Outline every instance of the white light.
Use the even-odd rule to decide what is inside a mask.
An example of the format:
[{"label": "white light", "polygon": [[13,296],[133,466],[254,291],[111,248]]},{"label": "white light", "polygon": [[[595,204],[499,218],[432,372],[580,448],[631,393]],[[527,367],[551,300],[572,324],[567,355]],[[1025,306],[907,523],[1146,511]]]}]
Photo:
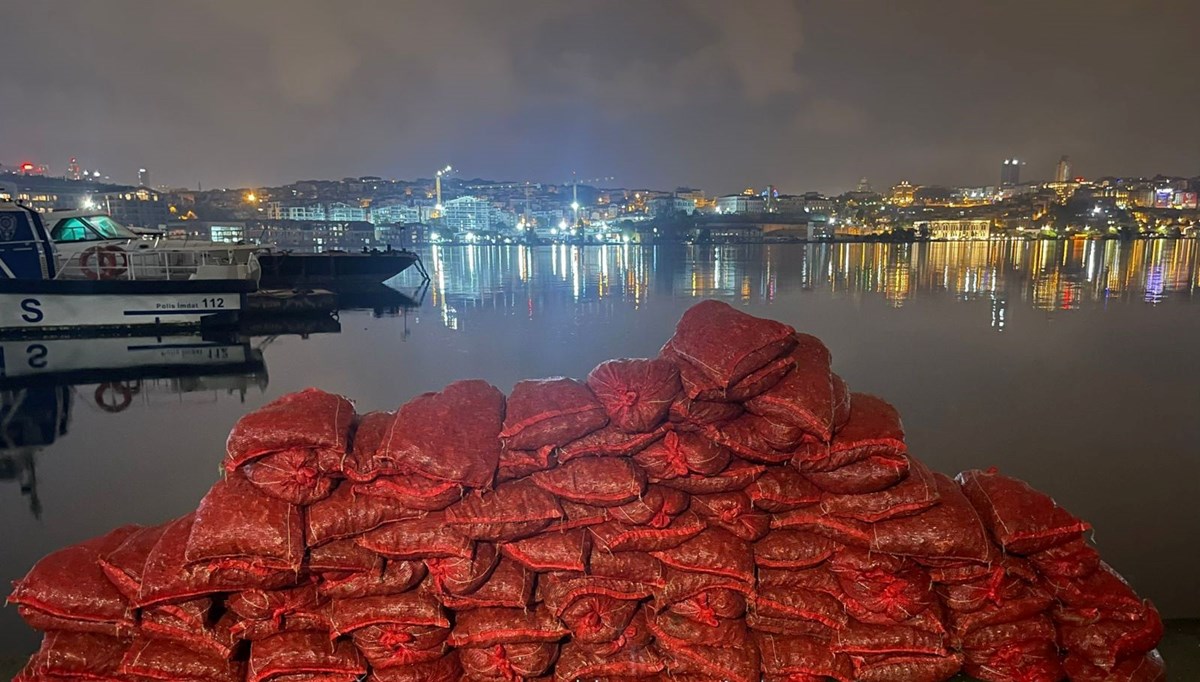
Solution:
[{"label": "white light", "polygon": [[578,211],[580,207],[579,203],[577,202],[572,202],[571,207],[574,211]]},{"label": "white light", "polygon": [[567,227],[567,223],[565,219],[559,221],[559,227],[560,229],[564,229]]},{"label": "white light", "polygon": [[558,229],[556,228],[551,228],[550,232],[551,232],[552,235],[556,235],[558,233]]},{"label": "white light", "polygon": [[432,232],[430,236],[431,240],[434,241],[439,241],[440,239],[440,235],[436,232]]},{"label": "white light", "polygon": [[440,212],[444,211],[444,206],[440,203],[435,205],[435,210],[439,211]]}]

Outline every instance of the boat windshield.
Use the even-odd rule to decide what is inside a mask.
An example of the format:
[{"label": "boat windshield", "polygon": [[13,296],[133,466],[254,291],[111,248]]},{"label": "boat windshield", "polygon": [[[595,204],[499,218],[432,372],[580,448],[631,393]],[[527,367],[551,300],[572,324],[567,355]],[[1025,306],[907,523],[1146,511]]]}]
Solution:
[{"label": "boat windshield", "polygon": [[106,215],[97,215],[95,216],[89,216],[86,220],[93,227],[106,239],[139,239],[138,235],[110,217]]}]

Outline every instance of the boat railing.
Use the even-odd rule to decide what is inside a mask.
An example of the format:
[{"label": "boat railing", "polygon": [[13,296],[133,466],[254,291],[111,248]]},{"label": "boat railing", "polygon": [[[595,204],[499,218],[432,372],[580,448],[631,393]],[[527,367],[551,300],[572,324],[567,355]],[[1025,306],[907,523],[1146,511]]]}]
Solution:
[{"label": "boat railing", "polygon": [[69,256],[59,253],[57,278],[79,280],[153,280],[240,279],[244,280],[257,279],[259,269],[255,255],[215,249],[125,249],[117,245],[99,244]]}]

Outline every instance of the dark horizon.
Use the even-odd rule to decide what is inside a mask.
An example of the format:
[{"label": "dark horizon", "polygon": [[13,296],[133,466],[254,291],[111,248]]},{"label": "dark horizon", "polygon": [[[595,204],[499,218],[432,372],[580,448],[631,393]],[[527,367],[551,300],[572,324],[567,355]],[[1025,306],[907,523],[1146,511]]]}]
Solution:
[{"label": "dark horizon", "polygon": [[529,0],[513,3],[438,2],[412,6],[289,3],[180,2],[163,5],[120,0],[101,4],[6,0],[9,66],[0,71],[0,86],[7,95],[0,132],[0,162],[42,162],[61,175],[71,156],[120,182],[132,182],[144,166],[156,185],[223,187],[275,186],[304,178],[362,176],[418,178],[452,162],[463,176],[557,183],[613,176],[612,186],[669,188],[685,184],[716,194],[772,184],[791,191],[845,192],[865,176],[878,190],[905,178],[916,184],[997,185],[1002,158],[1025,160],[1021,180],[1050,180],[1059,156],[1070,155],[1076,176],[1194,176],[1200,172],[1200,139],[1189,132],[1200,94],[1193,86],[1194,27],[1200,24],[1200,5],[1172,0],[1148,8],[1112,1],[969,5],[925,0],[895,6],[856,0],[831,4],[762,1],[734,4],[715,1],[590,4]]}]

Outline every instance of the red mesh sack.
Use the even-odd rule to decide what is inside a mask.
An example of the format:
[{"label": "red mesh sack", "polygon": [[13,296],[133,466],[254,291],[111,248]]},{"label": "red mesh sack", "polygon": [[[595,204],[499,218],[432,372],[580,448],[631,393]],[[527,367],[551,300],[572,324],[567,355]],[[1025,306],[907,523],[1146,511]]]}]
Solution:
[{"label": "red mesh sack", "polygon": [[790,354],[796,365],[780,382],[765,392],[750,399],[746,404],[747,409],[756,414],[789,423],[806,431],[822,442],[829,441],[837,424],[844,422],[849,410],[849,394],[844,384],[830,369],[831,358],[828,350],[820,340],[808,334],[794,334],[795,347]]},{"label": "red mesh sack", "polygon": [[666,527],[670,521],[688,508],[690,504],[690,497],[681,491],[660,485],[650,485],[642,496],[625,504],[605,509],[607,518],[620,523],[632,525],[644,525],[659,528]]},{"label": "red mesh sack", "polygon": [[959,612],[971,612],[993,605],[1000,605],[1010,600],[1023,598],[1028,595],[1031,584],[1040,583],[1040,579],[1014,557],[1006,556],[996,561],[986,573],[977,578],[946,584],[937,585],[936,589],[943,604],[949,609]]},{"label": "red mesh sack", "polygon": [[269,454],[243,465],[241,470],[246,479],[266,495],[299,505],[306,505],[328,496],[335,484],[334,478],[322,474],[317,451],[312,449],[290,449]]},{"label": "red mesh sack", "polygon": [[972,470],[960,473],[958,479],[964,492],[995,539],[1008,552],[1022,555],[1046,550],[1079,538],[1090,528],[1089,524],[1075,517],[1057,505],[1049,496],[1034,489],[1025,482],[999,474],[994,469],[986,471]]},{"label": "red mesh sack", "polygon": [[945,476],[935,473],[939,504],[917,515],[877,522],[871,526],[870,547],[873,551],[899,555],[962,559],[984,561],[991,555],[990,540],[978,516],[957,485]]},{"label": "red mesh sack", "polygon": [[742,587],[713,586],[682,598],[664,607],[665,612],[715,628],[721,620],[737,619],[744,615],[746,608],[746,596]]},{"label": "red mesh sack", "polygon": [[381,475],[368,482],[362,483],[354,483],[351,487],[355,494],[392,499],[401,507],[414,510],[439,511],[462,498],[465,489],[460,485],[449,481],[440,481],[416,474],[406,475]]},{"label": "red mesh sack", "polygon": [[176,641],[189,648],[218,658],[229,659],[237,642],[232,629],[237,616],[229,615],[213,622],[213,599],[201,598],[177,604],[160,605],[142,610],[139,623],[141,634],[150,638]]},{"label": "red mesh sack", "polygon": [[838,550],[841,545],[822,535],[801,530],[779,529],[772,531],[754,544],[753,548],[755,564],[760,567],[783,569],[802,569],[816,566],[824,562]]},{"label": "red mesh sack", "polygon": [[554,446],[544,446],[535,450],[520,450],[502,447],[496,476],[496,482],[501,483],[526,477],[535,472],[542,471],[556,466],[555,450]]},{"label": "red mesh sack", "polygon": [[670,421],[680,426],[677,428],[696,427],[725,422],[736,418],[745,412],[744,408],[738,403],[693,400],[685,394],[679,394],[671,406],[669,416]]},{"label": "red mesh sack", "polygon": [[119,679],[122,656],[128,640],[98,633],[59,631],[50,631],[45,634],[38,652],[31,658],[26,668],[31,680],[45,680],[49,681],[82,679],[101,680],[114,680]]},{"label": "red mesh sack", "polygon": [[1039,552],[1031,554],[1027,557],[1040,574],[1062,578],[1080,578],[1088,576],[1099,568],[1101,561],[1099,553],[1082,538]]},{"label": "red mesh sack", "polygon": [[744,646],[749,636],[744,618],[715,618],[707,622],[701,622],[668,610],[659,613],[651,618],[649,626],[656,639],[672,639],[692,645],[698,645],[725,648]]},{"label": "red mesh sack", "polygon": [[371,551],[393,559],[419,559],[453,557],[470,558],[473,554],[473,542],[462,533],[460,528],[447,523],[444,513],[438,512],[422,517],[392,523],[369,532],[356,539],[357,543]]},{"label": "red mesh sack", "polygon": [[547,471],[542,471],[532,474],[529,480],[539,487],[562,499],[597,506],[616,506],[635,500],[646,490],[646,475],[628,459],[604,457],[577,458]]},{"label": "red mesh sack", "polygon": [[766,512],[779,513],[816,503],[821,499],[822,491],[796,470],[790,467],[770,467],[759,477],[745,489],[755,507]]},{"label": "red mesh sack", "polygon": [[947,610],[946,617],[948,629],[955,637],[962,638],[980,628],[1025,620],[1046,613],[1054,605],[1054,599],[1045,591],[1036,586],[1023,584],[1018,591],[1000,600],[986,604],[978,610],[967,612]]},{"label": "red mesh sack", "polygon": [[841,544],[865,548],[870,546],[873,539],[871,526],[860,521],[829,516],[823,513],[815,507],[804,507],[776,514],[772,517],[772,529],[782,529],[803,530],[829,538]]},{"label": "red mesh sack", "polygon": [[458,595],[442,590],[437,590],[437,597],[446,608],[456,611],[462,611],[475,608],[516,608],[525,609],[532,603],[536,578],[536,573],[507,558],[501,558],[493,572],[480,588],[466,595]]},{"label": "red mesh sack", "polygon": [[770,527],[770,516],[754,510],[748,495],[741,491],[694,496],[691,506],[705,521],[708,526],[724,529],[740,539],[749,542],[757,541],[766,535]]},{"label": "red mesh sack", "polygon": [[206,682],[240,682],[245,679],[245,663],[227,660],[227,658],[196,650],[182,643],[159,639],[137,638],[126,650],[120,665],[121,674],[127,677],[160,680],[202,680]]},{"label": "red mesh sack", "polygon": [[[562,645],[561,656],[555,668],[556,678],[566,680],[606,680],[610,682],[643,678],[660,679],[665,669],[664,661],[654,647],[649,646],[649,635],[644,623],[644,614],[640,614],[623,634],[614,642],[597,645],[582,644],[572,641]],[[645,633],[644,637],[636,634],[638,620],[643,621],[641,628]]]},{"label": "red mesh sack", "polygon": [[669,357],[680,358],[699,369],[710,382],[720,388],[727,388],[791,349],[795,344],[793,328],[779,322],[757,318],[735,309],[723,302],[707,300],[693,306],[685,312],[678,323],[674,334],[661,351]]},{"label": "red mesh sack", "polygon": [[1046,584],[1057,599],[1066,606],[1078,609],[1095,609],[1113,613],[1122,613],[1138,615],[1144,611],[1143,602],[1125,580],[1108,564],[1101,562],[1098,570],[1079,578],[1044,575]]},{"label": "red mesh sack", "polygon": [[906,654],[942,656],[947,654],[945,635],[927,628],[896,624],[884,625],[862,623],[850,618],[844,628],[836,631],[833,645],[834,651],[857,655]]},{"label": "red mesh sack", "polygon": [[697,680],[722,680],[726,682],[758,682],[761,676],[758,650],[749,639],[744,646],[725,648],[698,646],[672,646],[668,648],[659,643],[660,648],[667,659],[667,668],[672,674],[695,675]]},{"label": "red mesh sack", "polygon": [[404,475],[410,473],[408,465],[402,458],[392,458],[390,453],[382,447],[388,438],[397,413],[390,411],[373,411],[359,417],[354,431],[352,443],[342,468],[343,475],[356,482],[368,482],[380,476]]},{"label": "red mesh sack", "polygon": [[555,495],[535,485],[530,479],[502,483],[491,491],[474,491],[445,511],[445,521],[458,532],[472,539],[492,541],[510,541],[536,534],[564,515]]},{"label": "red mesh sack", "polygon": [[200,502],[185,551],[185,559],[190,562],[240,562],[277,570],[299,571],[305,552],[304,531],[300,508],[290,503],[264,495],[241,476],[232,475],[213,486]]},{"label": "red mesh sack", "polygon": [[765,675],[793,676],[803,680],[810,678],[817,680],[832,678],[840,682],[848,682],[855,679],[853,665],[848,656],[833,652],[827,639],[808,636],[787,636],[764,633],[755,633],[754,639],[760,653],[762,669]]},{"label": "red mesh sack", "polygon": [[577,528],[583,528],[602,523],[608,520],[609,508],[581,504],[573,502],[560,500],[560,505],[564,513],[563,519],[550,525],[547,530],[565,530]]},{"label": "red mesh sack", "polygon": [[310,549],[307,565],[308,569],[314,573],[335,572],[359,572],[378,571],[382,569],[382,558],[358,544],[351,538],[332,541]]},{"label": "red mesh sack", "polygon": [[789,356],[785,355],[768,363],[727,388],[715,384],[699,369],[682,359],[676,359],[683,388],[686,395],[693,400],[735,402],[743,402],[766,391],[779,382],[795,365],[795,360]]},{"label": "red mesh sack", "polygon": [[417,473],[432,479],[456,483],[475,488],[486,487],[491,484],[498,465],[500,446],[498,438],[505,409],[505,398],[498,389],[481,380],[452,382],[440,392],[422,394],[401,407],[381,441],[374,457],[390,463],[390,467],[399,473]]},{"label": "red mesh sack", "polygon": [[531,450],[546,446],[561,446],[599,429],[607,424],[608,417],[604,407],[585,384],[573,379],[560,377],[548,379],[520,381],[515,385],[510,395],[500,436],[507,448]]},{"label": "red mesh sack", "polygon": [[519,643],[500,644],[489,647],[459,649],[461,664],[466,675],[472,680],[495,680],[518,681],[546,674],[552,667],[559,654],[559,647],[557,643],[549,642],[525,642]]},{"label": "red mesh sack", "polygon": [[313,631],[301,632],[284,632],[252,644],[250,651],[248,677],[249,682],[262,682],[286,675],[309,673],[325,676],[329,679],[354,679],[366,674],[367,668],[360,654],[349,640],[331,641],[326,633]]},{"label": "red mesh sack", "polygon": [[305,518],[306,539],[310,546],[316,547],[331,541],[358,536],[389,523],[422,516],[424,512],[407,508],[393,498],[358,494],[352,485],[344,483],[334,490],[330,496],[307,507]]},{"label": "red mesh sack", "polygon": [[968,653],[968,658],[977,661],[1009,644],[1028,641],[1035,642],[1056,642],[1057,633],[1053,622],[1044,613],[1026,619],[982,627],[977,629],[963,637],[959,647]]},{"label": "red mesh sack", "polygon": [[719,528],[709,528],[674,548],[651,553],[666,565],[679,570],[725,576],[748,582],[754,581],[754,571],[753,554],[749,544],[729,532]]},{"label": "red mesh sack", "polygon": [[645,585],[658,586],[663,585],[665,568],[659,560],[646,552],[623,552],[593,551],[589,557],[588,573],[593,576],[642,581]]},{"label": "red mesh sack", "polygon": [[724,470],[732,460],[732,451],[696,433],[671,431],[661,440],[633,455],[633,459],[653,480],[663,480],[677,478],[693,473],[701,475],[712,475]]},{"label": "red mesh sack", "polygon": [[809,621],[834,630],[839,630],[847,627],[849,619],[837,598],[827,592],[795,586],[764,586],[760,583],[759,588],[753,597],[753,613],[768,618]]},{"label": "red mesh sack", "polygon": [[787,463],[792,457],[792,448],[803,439],[803,432],[795,427],[752,414],[746,414],[727,423],[705,427],[703,433],[715,442],[729,449],[739,457],[752,462],[771,464]]},{"label": "red mesh sack", "polygon": [[966,674],[991,682],[1056,682],[1065,678],[1058,650],[1053,641],[1040,641],[1026,640],[1007,643],[992,651],[978,655],[966,654],[963,669]]},{"label": "red mesh sack", "polygon": [[420,583],[426,575],[426,566],[420,561],[390,560],[380,570],[335,574],[324,574],[316,586],[323,599],[349,599],[372,596],[398,594],[408,591]]},{"label": "red mesh sack", "polygon": [[230,473],[251,460],[271,453],[287,450],[315,450],[324,470],[338,470],[348,448],[349,435],[355,416],[353,406],[348,399],[313,388],[284,396],[243,417],[234,425],[227,440],[224,467]]},{"label": "red mesh sack", "polygon": [[557,642],[569,633],[544,606],[530,610],[501,608],[479,608],[456,614],[456,620],[449,642],[455,648],[484,647],[519,642]]},{"label": "red mesh sack", "polygon": [[447,627],[397,624],[387,623],[367,626],[356,630],[351,634],[352,641],[372,668],[390,668],[437,661],[449,652],[447,641],[450,631]]},{"label": "red mesh sack", "polygon": [[400,667],[372,668],[371,674],[367,678],[367,682],[460,682],[463,673],[457,651],[452,651],[445,656],[432,662],[416,663]]},{"label": "red mesh sack", "polygon": [[875,554],[859,549],[846,548],[835,555],[829,562],[829,569],[837,579],[839,586],[844,593],[847,610],[859,620],[869,623],[883,624],[904,622],[923,612],[935,604],[936,600],[928,573],[913,561],[893,556]]},{"label": "red mesh sack", "polygon": [[501,550],[503,555],[536,572],[565,571],[583,572],[587,568],[592,536],[584,527],[560,532],[547,531],[535,536],[502,545]]},{"label": "red mesh sack", "polygon": [[1112,669],[1122,660],[1141,656],[1157,646],[1163,634],[1163,624],[1157,610],[1147,601],[1143,617],[1133,619],[1102,618],[1093,623],[1078,625],[1059,621],[1059,630],[1063,647],[1072,655],[1086,660],[1093,665],[1105,669]]},{"label": "red mesh sack", "polygon": [[555,450],[558,463],[565,463],[580,457],[630,457],[662,438],[671,426],[665,425],[649,432],[635,433],[627,433],[611,424],[560,447]]},{"label": "red mesh sack", "polygon": [[136,601],[141,588],[146,560],[169,526],[170,522],[155,526],[139,528],[125,539],[118,547],[99,556],[98,563],[106,578],[130,601]]},{"label": "red mesh sack", "polygon": [[444,610],[429,590],[411,590],[402,594],[376,596],[354,599],[336,599],[331,602],[328,611],[331,637],[337,637],[371,625],[396,624],[449,628],[450,623]]},{"label": "red mesh sack", "polygon": [[193,513],[169,523],[147,557],[144,565],[138,597],[133,603],[142,608],[160,603],[183,601],[220,592],[233,592],[250,589],[274,589],[295,583],[298,575],[294,571],[273,569],[252,563],[223,565],[218,562],[189,563],[184,556],[192,533],[195,514]]},{"label": "red mesh sack", "polygon": [[720,472],[711,475],[691,474],[677,478],[662,481],[663,485],[681,490],[694,495],[726,492],[745,489],[767,470],[766,466],[751,463],[735,457],[728,466]]},{"label": "red mesh sack", "polygon": [[844,495],[827,493],[821,496],[820,507],[823,512],[836,516],[855,519],[869,523],[919,513],[937,504],[939,497],[936,482],[931,471],[918,460],[910,459],[910,474],[901,482],[884,490],[871,493]]},{"label": "red mesh sack", "polygon": [[673,609],[683,615],[705,622],[711,622],[715,618],[736,618],[744,612],[747,599],[752,596],[753,584],[732,578],[707,574],[686,572],[675,569],[666,569],[661,586],[653,587],[654,606],[659,610]]},{"label": "red mesh sack", "polygon": [[640,606],[639,602],[598,593],[590,593],[573,600],[557,614],[559,618],[571,632],[572,640],[580,643],[591,644],[613,641],[621,635],[629,625]]},{"label": "red mesh sack", "polygon": [[1064,661],[1064,668],[1071,682],[1165,682],[1167,679],[1164,661],[1157,651],[1152,651],[1143,656],[1127,659],[1109,671],[1093,665],[1082,657],[1068,654]]},{"label": "red mesh sack", "polygon": [[226,608],[241,618],[256,620],[281,620],[293,614],[314,612],[322,608],[324,602],[315,583],[308,583],[297,587],[277,590],[263,590],[259,589],[243,591],[229,595],[225,601]]},{"label": "red mesh sack", "polygon": [[904,480],[908,475],[911,463],[907,456],[872,456],[830,471],[814,472],[805,472],[805,476],[815,485],[828,493],[839,494],[863,494],[881,491],[893,486]]},{"label": "red mesh sack", "polygon": [[603,362],[587,375],[587,384],[597,399],[604,407],[613,425],[626,432],[635,433],[651,431],[665,420],[675,396],[680,390],[679,374],[673,363],[660,359],[622,359]]},{"label": "red mesh sack", "polygon": [[810,441],[797,448],[793,462],[802,471],[831,471],[871,457],[898,458],[907,452],[904,436],[904,431],[899,413],[892,405],[874,395],[854,392],[851,396],[849,418],[842,428],[837,431],[829,442]]},{"label": "red mesh sack", "polygon": [[432,558],[425,561],[434,585],[439,591],[457,595],[467,595],[479,589],[489,578],[497,566],[500,559],[500,553],[496,545],[489,543],[476,543],[474,554],[469,558],[461,557]]},{"label": "red mesh sack", "polygon": [[7,601],[19,606],[23,618],[35,613],[61,619],[61,625],[77,630],[100,627],[102,631],[109,631],[113,628],[133,627],[134,623],[127,598],[106,576],[98,562],[100,558],[116,550],[140,529],[135,526],[124,526],[101,536],[54,552],[40,559],[23,578],[15,582]]},{"label": "red mesh sack", "polygon": [[854,657],[854,674],[853,679],[858,682],[942,682],[953,677],[961,670],[963,663],[962,654],[955,652],[942,656],[899,654],[872,655]]},{"label": "red mesh sack", "polygon": [[588,531],[593,535],[593,548],[608,552],[656,551],[673,548],[694,537],[706,529],[703,520],[693,512],[687,511],[674,518],[665,528],[656,528],[650,525],[633,526],[612,521],[588,527]]}]

